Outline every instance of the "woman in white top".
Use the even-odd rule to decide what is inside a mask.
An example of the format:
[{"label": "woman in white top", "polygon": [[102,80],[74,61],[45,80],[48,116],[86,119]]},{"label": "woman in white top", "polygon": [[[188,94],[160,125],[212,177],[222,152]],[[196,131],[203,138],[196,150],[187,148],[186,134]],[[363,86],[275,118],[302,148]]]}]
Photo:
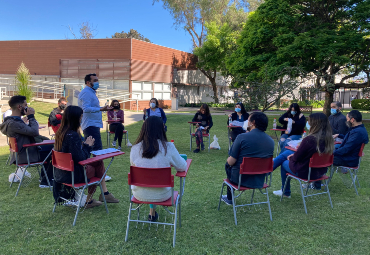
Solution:
[{"label": "woman in white top", "polygon": [[[155,116],[151,116],[144,122],[140,133],[137,139],[136,144],[132,147],[130,155],[130,162],[132,166],[151,168],[156,168],[171,167],[171,165],[175,167],[177,171],[185,171],[187,166],[186,161],[182,158],[173,144],[167,141],[167,138],[161,118]],[[165,201],[172,197],[171,188],[153,188],[132,186],[133,196],[140,201],[155,202],[160,202]],[[148,217],[148,221],[155,221],[158,219],[158,215],[155,209],[155,205],[150,204],[150,213]]]}]

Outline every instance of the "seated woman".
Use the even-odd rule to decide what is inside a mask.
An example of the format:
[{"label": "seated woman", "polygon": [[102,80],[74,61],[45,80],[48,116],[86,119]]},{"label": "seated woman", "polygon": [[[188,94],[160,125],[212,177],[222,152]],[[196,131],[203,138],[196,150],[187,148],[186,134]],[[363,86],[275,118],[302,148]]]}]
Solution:
[{"label": "seated woman", "polygon": [[[234,184],[238,185],[239,179],[240,166],[242,163],[244,157],[259,158],[270,158],[273,156],[274,146],[274,140],[268,135],[265,132],[268,126],[268,118],[263,112],[254,112],[250,114],[248,121],[248,129],[250,132],[238,135],[229,152],[229,156],[225,167],[227,178]],[[241,178],[241,186],[253,188],[262,188],[265,180],[265,174],[260,174],[256,175],[243,175]],[[227,196],[222,196],[222,200],[226,203],[230,205],[232,204],[232,196],[230,188],[228,186]]]},{"label": "seated woman", "polygon": [[[231,116],[231,120],[234,121],[244,122],[244,121],[248,120],[249,116],[249,115],[246,111],[243,104],[241,103],[237,103],[235,106],[235,112],[231,114],[228,115],[229,119]],[[232,128],[231,130],[231,134],[232,142],[234,142],[236,138],[239,134],[247,132],[241,127],[236,127],[238,128]],[[229,125],[229,120],[228,118],[227,124]]]},{"label": "seated woman", "polygon": [[118,138],[118,150],[122,150],[121,149],[124,127],[122,123],[124,123],[124,114],[123,110],[120,109],[120,105],[118,101],[119,100],[112,100],[111,105],[112,108],[113,106],[113,110],[107,112],[108,120],[112,120],[115,121],[110,123],[109,128],[110,132],[115,132],[114,141],[113,139],[112,146],[114,147],[116,146],[116,142]]},{"label": "seated woman", "polygon": [[[83,142],[81,138],[80,129],[80,125],[82,118],[83,111],[81,107],[71,105],[66,108],[63,115],[60,127],[55,135],[55,144],[54,149],[59,152],[67,153],[71,153],[74,164],[74,183],[84,183],[85,181],[83,167],[77,163],[87,159],[90,157],[90,153],[95,140],[90,136]],[[56,202],[58,202],[60,193],[62,189],[62,183],[72,184],[71,172],[65,171],[55,168],[54,175],[54,197]],[[86,174],[88,179],[95,177],[101,178],[104,175],[105,169],[103,161],[99,161],[86,166]],[[102,205],[103,200],[102,193],[99,197],[99,202],[92,198],[97,186],[90,186],[88,189],[88,195],[86,201],[85,208],[90,208]],[[103,178],[102,185],[105,198],[107,203],[117,203],[120,201],[107,191],[105,180]]]},{"label": "seated woman", "polygon": [[159,108],[159,104],[157,99],[156,98],[152,98],[149,103],[150,108],[149,109],[145,109],[144,107],[144,113],[143,118],[144,122],[148,117],[152,116],[156,116],[161,118],[163,122],[165,129],[166,132],[167,130],[167,126],[165,125],[167,120],[166,116],[162,108]]},{"label": "seated woman", "polygon": [[291,118],[292,120],[292,129],[290,133],[286,131],[282,135],[279,143],[281,151],[282,153],[285,149],[285,146],[287,146],[287,143],[292,140],[299,140],[302,136],[306,122],[306,120],[305,116],[301,113],[300,108],[300,106],[296,103],[292,103],[294,104],[291,104],[287,112],[282,115],[279,119],[279,122],[283,125],[283,129],[287,129],[288,123],[288,119]]},{"label": "seated woman", "polygon": [[192,120],[192,122],[200,122],[200,124],[196,124],[195,135],[197,147],[193,152],[195,153],[199,153],[201,147],[201,151],[205,149],[203,141],[203,134],[208,134],[210,129],[213,125],[212,116],[211,116],[209,108],[207,104],[202,104],[199,111],[196,113]]},{"label": "seated woman", "polygon": [[[326,115],[322,113],[315,113],[310,115],[306,126],[309,131],[308,136],[302,140],[302,141],[296,152],[286,150],[274,159],[274,164],[273,168],[274,170],[281,165],[281,172],[282,186],[281,190],[272,192],[276,195],[282,196],[282,188],[283,190],[287,178],[286,173],[292,174],[301,178],[308,179],[309,163],[311,157],[317,152],[320,154],[325,153],[333,153],[334,149],[334,141],[330,124]],[[324,175],[327,171],[326,167],[322,168],[312,168],[310,179],[317,179]],[[290,197],[290,182],[288,182],[286,188],[284,195],[286,197]],[[321,181],[314,184],[316,189],[321,189]]]},{"label": "seated woman", "polygon": [[[186,162],[179,154],[173,143],[167,141],[167,139],[162,120],[155,116],[150,116],[144,123],[135,145],[132,146],[130,157],[131,166],[150,168],[161,168],[174,166],[177,171],[185,171],[187,166]],[[160,202],[168,200],[172,195],[171,188],[155,188],[132,186],[132,191],[135,198],[141,201],[156,202]],[[157,206],[150,204],[150,213],[148,217],[148,221],[157,221],[158,217],[158,213],[155,210]]]}]

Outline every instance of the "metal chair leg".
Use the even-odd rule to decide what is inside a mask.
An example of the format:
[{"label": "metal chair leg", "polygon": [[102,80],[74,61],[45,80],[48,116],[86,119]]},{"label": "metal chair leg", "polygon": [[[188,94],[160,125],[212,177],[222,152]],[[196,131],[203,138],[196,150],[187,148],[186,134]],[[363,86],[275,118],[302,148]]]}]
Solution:
[{"label": "metal chair leg", "polygon": [[[298,180],[299,182],[301,193],[304,207],[305,211],[306,215],[307,214],[307,210],[305,201],[305,197],[303,191],[302,185],[300,180]],[[308,186],[308,183],[307,184]]]},{"label": "metal chair leg", "polygon": [[130,204],[128,218],[126,231],[125,242],[127,242],[128,238],[129,227],[130,223],[130,219],[132,207],[132,202],[130,202]]},{"label": "metal chair leg", "polygon": [[19,186],[18,187],[17,191],[15,196],[17,196],[21,186],[22,185],[25,174],[28,167],[26,166],[23,173],[22,174],[22,175]]},{"label": "metal chair leg", "polygon": [[221,200],[223,192],[223,191],[225,184],[224,182],[222,185],[221,192],[219,200],[218,211],[220,208]]},{"label": "metal chair leg", "polygon": [[210,152],[210,135],[208,138],[208,144],[209,142],[208,148],[208,152]]},{"label": "metal chair leg", "polygon": [[57,204],[55,201],[54,204],[53,211],[52,211],[54,214]]},{"label": "metal chair leg", "polygon": [[265,192],[266,190],[267,201],[269,212],[271,222],[272,220],[272,215],[270,203],[269,199],[268,190],[266,187]]},{"label": "metal chair leg", "polygon": [[354,179],[352,171],[349,169],[349,172],[353,183],[356,194],[359,195],[357,189],[355,179]]},{"label": "metal chair leg", "polygon": [[237,221],[236,212],[235,203],[234,190],[235,189],[231,188],[232,198],[232,202],[234,215],[235,225],[237,225]]},{"label": "metal chair leg", "polygon": [[46,178],[48,186],[49,186],[50,191],[52,191],[52,187],[50,183],[49,178],[46,172],[44,165],[42,165],[42,169]]},{"label": "metal chair leg", "polygon": [[109,214],[109,213],[106,201],[104,194],[104,191],[103,191],[101,183],[99,183],[99,185],[103,199],[107,214]]},{"label": "metal chair leg", "polygon": [[76,212],[75,218],[74,219],[73,226],[75,226],[78,215],[80,209],[83,196],[85,188],[86,187],[83,187],[81,193],[81,195],[79,197],[78,206]]},{"label": "metal chair leg", "polygon": [[284,196],[285,191],[287,183],[290,178],[288,175],[285,183],[284,186],[282,193],[281,200],[281,202]]},{"label": "metal chair leg", "polygon": [[328,179],[326,182],[327,191],[329,199],[330,204],[333,209],[333,206],[330,194],[328,186],[329,182],[328,184]]},{"label": "metal chair leg", "polygon": [[173,248],[175,247],[176,237],[177,220],[177,210],[178,204],[178,200],[177,198],[175,210],[174,228],[173,243]]}]

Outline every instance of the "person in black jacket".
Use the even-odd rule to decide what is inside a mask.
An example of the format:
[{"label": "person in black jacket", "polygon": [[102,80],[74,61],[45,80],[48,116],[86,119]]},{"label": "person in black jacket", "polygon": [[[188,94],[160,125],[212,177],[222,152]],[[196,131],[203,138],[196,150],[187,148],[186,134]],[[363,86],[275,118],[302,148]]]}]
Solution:
[{"label": "person in black jacket", "polygon": [[306,124],[306,120],[305,116],[301,113],[300,108],[300,106],[296,103],[292,103],[289,108],[287,112],[282,115],[279,119],[279,122],[283,125],[283,129],[287,129],[288,123],[288,119],[291,118],[292,120],[292,128],[290,133],[288,133],[288,131],[283,132],[281,136],[280,143],[279,141],[281,152],[285,151],[285,146],[287,146],[287,143],[292,140],[298,140],[301,138],[304,131],[304,128]]},{"label": "person in black jacket", "polygon": [[212,116],[211,116],[209,108],[207,104],[202,104],[199,111],[196,113],[192,120],[192,122],[200,122],[200,124],[196,124],[197,129],[196,127],[195,133],[197,148],[192,152],[197,153],[199,153],[201,147],[201,150],[204,150],[203,135],[204,133],[208,134],[210,129],[213,125]]},{"label": "person in black jacket", "polygon": [[60,126],[61,121],[64,110],[66,108],[67,102],[66,98],[65,97],[61,97],[58,101],[58,107],[53,109],[54,110],[50,113],[49,118],[48,120],[54,132],[55,133],[56,133]]},{"label": "person in black jacket", "polygon": [[333,135],[338,134],[344,136],[348,133],[349,129],[347,125],[346,124],[346,120],[347,122],[346,116],[343,115],[341,111],[342,107],[342,105],[340,102],[336,101],[336,102],[331,103],[331,114],[329,117],[329,121],[332,128]]},{"label": "person in black jacket", "polygon": [[[65,109],[60,127],[55,136],[55,150],[64,153],[71,153],[74,164],[74,183],[85,183],[84,170],[82,166],[77,163],[79,162],[88,159],[92,150],[95,140],[92,136],[87,137],[85,141],[83,142],[79,131],[82,118],[83,111],[80,107],[71,105]],[[95,177],[102,178],[105,172],[103,161],[99,161],[86,166],[86,175],[88,179]],[[54,181],[59,184],[64,183],[72,184],[72,177],[70,172],[65,171],[55,168],[54,173]],[[102,205],[103,198],[101,193],[98,201],[92,199],[96,186],[90,186],[88,189],[88,196],[87,196],[85,208],[90,208]],[[120,201],[108,192],[105,181],[104,179],[101,184],[103,189],[105,198],[107,203],[117,203]],[[54,189],[60,189],[62,185],[54,185]],[[54,195],[59,194],[59,190],[54,190]],[[59,197],[54,197],[57,202]]]},{"label": "person in black jacket", "polygon": [[[235,112],[231,114],[228,115],[229,119],[231,116],[231,120],[234,121],[244,122],[244,121],[248,120],[249,116],[249,115],[246,111],[243,104],[239,102],[235,106]],[[231,134],[232,142],[234,142],[236,138],[239,134],[247,132],[241,127],[236,127],[238,128],[232,128],[231,130]],[[229,125],[229,120],[228,118],[227,124]]]}]

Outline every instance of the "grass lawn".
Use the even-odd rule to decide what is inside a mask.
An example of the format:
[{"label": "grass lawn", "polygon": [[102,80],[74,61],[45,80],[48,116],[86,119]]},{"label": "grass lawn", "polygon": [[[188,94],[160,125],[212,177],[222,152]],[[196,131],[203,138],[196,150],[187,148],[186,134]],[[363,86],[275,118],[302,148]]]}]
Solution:
[{"label": "grass lawn", "polygon": [[54,108],[58,106],[57,104],[48,103],[44,102],[34,101],[28,106],[35,109],[35,117],[37,121],[41,124],[46,124],[48,123],[48,119],[51,112]]},{"label": "grass lawn", "polygon": [[[178,227],[176,247],[172,249],[172,233],[169,227],[150,228],[146,225],[136,228],[131,224],[128,242],[124,242],[129,204],[127,178],[130,148],[124,147],[125,155],[116,158],[108,173],[113,178],[107,185],[110,192],[120,199],[120,204],[108,204],[109,214],[106,214],[104,206],[83,211],[79,214],[76,225],[72,227],[74,209],[58,206],[55,213],[52,213],[53,203],[52,193],[46,189],[40,189],[35,182],[20,190],[18,197],[14,197],[17,185],[9,189],[8,176],[15,168],[3,165],[8,157],[8,149],[4,147],[0,148],[0,159],[2,163],[2,177],[0,183],[0,254],[165,254],[169,253],[190,254],[368,254],[370,246],[370,204],[369,163],[370,146],[365,146],[365,155],[359,175],[361,187],[357,196],[353,188],[349,189],[343,183],[342,178],[347,176],[335,174],[330,186],[334,209],[330,207],[327,196],[322,196],[307,201],[308,215],[305,214],[297,182],[292,181],[292,198],[282,201],[271,192],[280,189],[281,183],[279,168],[274,172],[272,186],[269,190],[273,220],[270,221],[267,205],[249,209],[241,209],[237,210],[238,226],[235,226],[231,207],[222,203],[219,212],[217,209],[222,181],[225,176],[224,166],[227,156],[226,116],[213,116],[214,126],[211,130],[211,135],[216,134],[222,150],[194,154],[189,151],[189,129],[187,121],[191,120],[191,116],[177,115],[168,115],[168,139],[174,139],[176,146],[180,153],[185,153],[194,160],[186,180],[185,193],[182,206],[182,228]],[[125,127],[129,132],[131,143],[135,140],[140,130],[142,122]],[[148,217],[148,205],[142,208],[142,217]],[[251,198],[249,193],[242,195],[243,202]],[[174,181],[178,190],[178,178]],[[164,213],[161,209],[159,213],[163,218]],[[257,196],[257,200],[261,201],[263,197]],[[270,127],[273,118],[270,116]],[[106,136],[102,133],[103,142]],[[99,192],[93,197],[98,198]]]}]

